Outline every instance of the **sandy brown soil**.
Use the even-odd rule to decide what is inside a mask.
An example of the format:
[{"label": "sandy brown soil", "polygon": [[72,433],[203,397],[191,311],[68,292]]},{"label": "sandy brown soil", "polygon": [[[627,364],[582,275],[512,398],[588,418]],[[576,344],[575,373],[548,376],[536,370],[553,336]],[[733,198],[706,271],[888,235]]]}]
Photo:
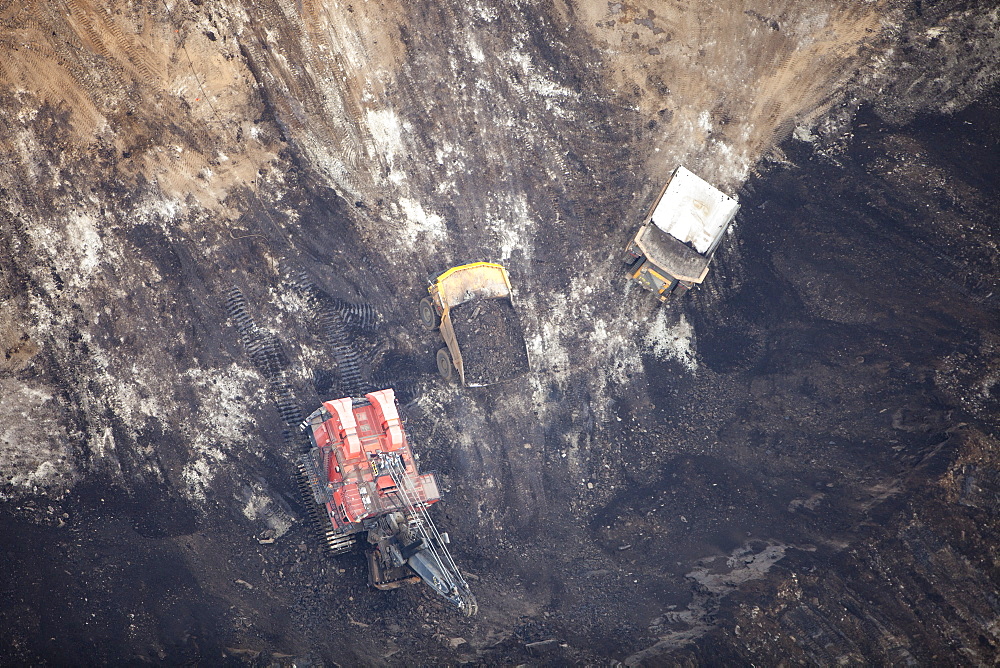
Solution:
[{"label": "sandy brown soil", "polygon": [[[9,566],[1,591],[0,646],[10,663],[311,661],[326,664],[703,662],[994,662],[998,655],[996,588],[997,398],[996,84],[999,13],[988,3],[685,2],[422,3],[169,0],[105,3],[0,2],[0,392],[0,547]],[[341,316],[368,381],[397,388],[423,468],[439,471],[445,498],[434,511],[479,599],[480,616],[467,621],[419,587],[383,594],[368,590],[360,556],[330,562],[317,553],[295,492],[292,424],[343,385],[313,289]],[[515,388],[464,389],[438,381],[433,358],[439,342],[419,327],[415,309],[430,276],[472,259],[502,261],[510,270],[533,371]],[[703,286],[665,309],[622,278],[619,252],[669,172],[680,162],[742,199],[743,210]],[[234,286],[241,290],[254,325],[244,340],[226,304]]]}]

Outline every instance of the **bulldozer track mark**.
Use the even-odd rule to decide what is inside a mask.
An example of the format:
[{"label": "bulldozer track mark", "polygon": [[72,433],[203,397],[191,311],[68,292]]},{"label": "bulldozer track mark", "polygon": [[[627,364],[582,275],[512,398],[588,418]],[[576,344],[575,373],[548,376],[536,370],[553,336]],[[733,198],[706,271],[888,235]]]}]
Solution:
[{"label": "bulldozer track mark", "polygon": [[411,379],[401,378],[397,375],[386,373],[375,373],[375,379],[377,387],[392,387],[397,397],[402,404],[409,403],[420,394],[421,386],[419,382]]},{"label": "bulldozer track mark", "polygon": [[343,162],[353,171],[360,167],[360,152],[356,142],[351,138],[352,141],[348,143],[343,143],[341,147]]},{"label": "bulldozer track mark", "polygon": [[379,320],[378,313],[372,305],[367,303],[349,302],[345,300],[327,295],[320,290],[306,276],[302,276],[293,285],[309,299],[324,301],[329,308],[334,309],[348,325],[370,332],[375,330]]},{"label": "bulldozer track mark", "polygon": [[148,58],[142,53],[140,48],[136,47],[124,34],[116,24],[110,23],[110,31],[116,42],[131,64],[136,72],[144,79],[158,82],[163,79],[162,73],[155,66],[150,63]]},{"label": "bulldozer track mark", "polygon": [[[141,68],[137,68],[127,57],[123,59],[117,57],[108,46],[102,36],[102,32],[111,32],[106,25],[95,26],[95,22],[90,18],[91,8],[85,8],[79,0],[65,0],[72,17],[78,21],[85,35],[97,54],[106,60],[109,67],[120,74],[126,71],[130,71],[133,75],[146,76]],[[105,23],[99,19],[100,24]],[[150,74],[150,78],[155,78]]]},{"label": "bulldozer track mark", "polygon": [[241,337],[247,336],[254,330],[256,326],[246,307],[246,301],[240,289],[233,287],[227,295],[226,304],[227,311],[231,319],[233,319],[240,333]]},{"label": "bulldozer track mark", "polygon": [[[86,88],[81,84],[84,80],[78,69],[75,73],[70,63],[63,59],[55,52],[49,50],[47,46],[34,43],[19,44],[20,64],[16,69],[10,62],[0,63],[0,80],[11,82],[21,81],[31,76],[31,82],[35,87],[36,95],[51,102],[65,102],[79,120],[79,129],[92,130],[98,123],[97,118],[101,115],[94,100],[81,94],[79,90]],[[62,66],[66,77],[77,85],[58,85],[67,83],[56,78],[33,76],[39,72],[44,72],[51,64],[53,60]]]},{"label": "bulldozer track mark", "polygon": [[239,288],[233,288],[227,297],[226,304],[230,317],[236,325],[242,341],[255,367],[268,378],[274,378],[288,366],[289,362],[281,342],[274,336],[259,329],[248,312],[245,300]]},{"label": "bulldozer track mark", "polygon": [[289,0],[276,0],[277,5],[290,25],[293,29],[300,30],[296,24],[300,22],[302,18],[297,6],[299,3]]},{"label": "bulldozer track mark", "polygon": [[274,400],[280,415],[287,426],[294,428],[301,423],[302,417],[301,411],[289,384],[282,381],[271,382],[271,388],[274,395]]},{"label": "bulldozer track mark", "polygon": [[246,300],[239,288],[234,287],[226,294],[225,305],[228,315],[236,327],[238,334],[252,364],[267,381],[268,391],[286,428],[282,430],[282,438],[286,449],[293,451],[302,443],[302,437],[298,429],[302,419],[301,411],[291,385],[285,377],[285,371],[290,364],[280,340],[276,337],[259,329],[248,310]]},{"label": "bulldozer track mark", "polygon": [[314,7],[310,5],[303,4],[301,18],[306,29],[314,35],[322,35],[325,31],[321,25],[320,19]]},{"label": "bulldozer track mark", "polygon": [[321,336],[330,349],[336,362],[341,396],[362,396],[374,389],[362,371],[361,361],[357,351],[351,342],[348,330],[347,323],[352,320],[361,325],[375,325],[375,311],[369,307],[353,305],[330,297],[304,276],[299,279],[296,286],[312,309]]},{"label": "bulldozer track mark", "polygon": [[8,2],[0,3],[0,24],[12,20],[22,13],[28,11],[30,12],[35,7],[25,7],[22,2],[15,0],[11,0]]},{"label": "bulldozer track mark", "polygon": [[792,65],[797,65],[796,61],[797,52],[794,50],[784,52],[778,59],[775,70],[771,76],[775,78],[780,78],[794,69]]},{"label": "bulldozer track mark", "polygon": [[340,105],[339,111],[345,116],[353,121],[357,131],[363,136],[368,131],[362,120],[361,109],[362,105],[352,98],[349,93],[344,92],[348,87],[344,85],[350,78],[342,62],[342,57],[338,54],[334,54],[333,57],[324,60],[327,69],[336,81],[335,89],[341,91],[338,97]]},{"label": "bulldozer track mark", "polygon": [[[291,113],[287,114],[284,122],[313,136],[318,143],[336,150],[337,146],[344,149],[342,158],[347,171],[355,171],[366,160],[381,159],[370,133],[363,122],[359,104],[346,90],[345,82],[357,78],[348,76],[338,53],[330,56],[319,57],[309,44],[300,45],[301,59],[308,67],[304,67],[295,59],[291,59],[284,68],[289,76],[271,80],[280,91],[275,99],[277,103]],[[337,92],[332,95],[325,95],[315,92],[323,87],[303,83],[333,79],[334,86],[328,86]],[[352,128],[339,128],[335,125],[331,126],[331,119],[338,116],[351,119],[354,123]],[[262,51],[254,45],[248,51],[254,59],[262,58]],[[363,157],[358,155],[362,146],[365,153]],[[281,71],[282,67],[276,66],[272,70]],[[258,34],[257,39],[264,43],[263,38]]]},{"label": "bulldozer track mark", "polygon": [[378,320],[378,315],[373,306],[366,303],[355,304],[346,302],[339,300],[334,300],[339,312],[346,322],[366,331],[374,331]]},{"label": "bulldozer track mark", "polygon": [[4,28],[11,31],[20,30],[34,30],[43,32],[48,24],[37,18],[35,14],[29,13],[27,17],[23,18],[9,18],[0,16],[0,27]]}]

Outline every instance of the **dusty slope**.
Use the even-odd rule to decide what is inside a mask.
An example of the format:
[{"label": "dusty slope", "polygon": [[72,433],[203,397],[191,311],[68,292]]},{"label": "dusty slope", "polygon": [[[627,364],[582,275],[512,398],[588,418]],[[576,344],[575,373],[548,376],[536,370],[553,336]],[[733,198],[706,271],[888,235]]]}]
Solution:
[{"label": "dusty slope", "polygon": [[[706,630],[708,608],[683,577],[699,559],[749,550],[761,573],[793,544],[811,546],[824,531],[845,542],[868,502],[885,497],[906,465],[859,457],[853,447],[873,439],[871,369],[829,362],[841,352],[822,348],[809,373],[781,366],[789,351],[770,352],[777,368],[759,373],[754,363],[773,329],[748,327],[749,302],[805,304],[803,317],[862,327],[877,317],[815,275],[829,267],[801,267],[796,253],[776,254],[769,266],[801,278],[798,297],[753,292],[753,269],[767,249],[735,240],[760,228],[742,222],[703,295],[671,310],[658,309],[618,278],[616,251],[666,174],[679,160],[732,191],[793,127],[823,136],[826,155],[842,152],[856,100],[870,94],[888,118],[928,108],[957,111],[996,78],[996,14],[970,7],[924,12],[884,4],[790,3],[556,3],[551,7],[455,3],[142,2],[1,4],[2,212],[3,469],[8,510],[29,546],[64,545],[81,574],[62,655],[110,660],[136,655],[181,660],[236,646],[330,658],[392,653],[359,624],[372,624],[421,657],[462,656],[435,640],[429,613],[476,651],[503,640],[494,653],[521,651],[516,640],[572,633],[584,656],[622,658],[672,633],[648,626],[669,607],[684,611],[677,628],[693,637]],[[323,344],[294,285],[301,272],[342,300],[373,303],[383,318],[377,332],[355,331],[373,373],[411,400],[411,426],[451,489],[442,516],[482,592],[483,620],[464,626],[415,592],[379,599],[364,591],[359,563],[349,562],[344,578],[298,547],[308,536],[299,523],[281,421],[269,395],[275,381],[249,362],[222,304],[232,284],[244,290],[261,331],[280,337],[289,361],[282,376],[304,409],[335,388]],[[535,373],[518,391],[460,392],[433,379],[433,342],[417,330],[413,310],[428,275],[471,258],[504,260],[515,278]],[[30,556],[10,545],[24,575],[10,591],[34,593],[5,622],[4,642],[31,658],[58,615],[38,604]],[[850,480],[832,509],[848,518],[843,528],[786,522],[786,507],[813,509],[834,470]],[[135,580],[132,564],[181,563],[180,576],[124,599],[86,594]],[[621,490],[635,487],[652,498],[680,491],[668,524]],[[945,373],[975,373],[993,354],[986,346],[957,361],[935,350]],[[833,432],[832,468],[815,470],[806,453]],[[792,358],[808,360],[816,330],[791,328]],[[124,541],[138,557],[94,564],[114,541]],[[964,261],[989,285],[996,268],[974,257]],[[788,436],[777,425],[804,409],[810,417]],[[266,529],[280,538],[272,549],[251,539]],[[725,508],[701,489],[727,487]],[[892,395],[902,400],[918,380],[903,379]],[[101,615],[101,633],[86,629],[85,614]],[[648,560],[617,548],[641,541]],[[133,631],[111,609],[140,618]],[[678,539],[695,519],[699,535]],[[747,530],[765,541],[743,546]],[[837,398],[866,387],[843,406]]]},{"label": "dusty slope", "polygon": [[[31,332],[10,331],[70,355],[71,304],[87,302],[90,318],[104,312],[79,363],[90,367],[85,376],[104,385],[92,399],[101,405],[111,400],[130,426],[155,418],[146,397],[157,397],[157,419],[176,414],[174,378],[208,369],[180,358],[167,372],[153,352],[167,331],[183,331],[191,313],[171,313],[171,300],[159,282],[176,280],[177,269],[214,265],[198,279],[212,285],[229,268],[225,256],[253,245],[255,197],[280,198],[289,154],[279,159],[285,139],[321,182],[341,192],[358,207],[349,224],[371,250],[367,260],[415,268],[418,279],[463,258],[484,256],[512,262],[533,314],[534,355],[555,369],[569,342],[587,336],[603,363],[613,351],[636,359],[635,328],[596,300],[580,298],[606,281],[574,282],[572,296],[555,306],[542,253],[556,261],[582,251],[587,264],[604,261],[628,224],[591,215],[602,207],[632,214],[644,207],[648,192],[627,194],[628,168],[653,155],[653,168],[640,168],[646,183],[655,184],[681,159],[730,188],[794,121],[816,113],[863,60],[852,59],[881,18],[876,5],[842,14],[819,4],[789,17],[790,7],[748,8],[710,21],[697,5],[657,18],[650,8],[628,5],[561,7],[550,19],[516,8],[507,15],[484,4],[459,13],[443,5],[407,14],[393,3],[364,3],[347,11],[335,4],[173,5],[155,2],[108,7],[74,1],[63,12],[47,5],[13,3],[3,10],[8,53],[1,75],[8,95],[8,216],[28,222],[22,240],[44,260],[26,271],[42,303],[24,306],[38,320]],[[142,319],[154,330],[121,347],[114,308],[129,301],[162,317]],[[776,104],[778,62],[801,79],[802,63],[820,60],[805,85]],[[264,237],[277,234],[283,218],[307,234],[300,210],[264,205]],[[672,81],[675,89],[615,92],[655,75]],[[422,281],[406,280],[395,308],[405,314]],[[737,60],[717,36],[728,35],[747,52]],[[87,415],[88,436],[105,433],[104,419]],[[135,388],[115,383],[128,358]],[[573,331],[577,321],[594,322],[595,331]],[[625,331],[610,345],[598,333]],[[194,432],[209,430],[210,407]],[[634,28],[650,35],[632,40],[625,34]],[[182,253],[157,249],[181,241]],[[764,106],[747,114],[747,100]],[[51,226],[33,221],[51,215]],[[783,32],[771,23],[790,22]]]}]

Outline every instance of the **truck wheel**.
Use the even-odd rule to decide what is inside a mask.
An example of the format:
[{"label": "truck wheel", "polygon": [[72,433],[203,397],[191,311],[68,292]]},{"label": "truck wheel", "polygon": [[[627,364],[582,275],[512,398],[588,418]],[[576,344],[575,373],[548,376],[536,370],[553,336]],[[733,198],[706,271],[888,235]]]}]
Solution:
[{"label": "truck wheel", "polygon": [[447,348],[442,348],[437,353],[436,358],[439,375],[444,379],[450,381],[453,376],[454,368],[450,354]]},{"label": "truck wheel", "polygon": [[440,319],[431,298],[423,298],[419,304],[419,315],[421,322],[425,328],[433,330],[437,328],[440,324]]}]

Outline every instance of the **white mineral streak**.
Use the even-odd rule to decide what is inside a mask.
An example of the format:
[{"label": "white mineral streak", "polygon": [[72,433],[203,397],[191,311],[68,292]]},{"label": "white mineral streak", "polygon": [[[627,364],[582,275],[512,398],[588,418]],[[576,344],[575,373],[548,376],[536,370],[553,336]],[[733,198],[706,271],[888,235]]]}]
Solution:
[{"label": "white mineral streak", "polygon": [[447,235],[447,230],[444,219],[438,214],[426,211],[419,201],[403,197],[398,201],[403,216],[401,232],[398,241],[403,248],[411,249],[419,244],[423,247],[433,248],[433,244],[444,241]]},{"label": "white mineral streak", "polygon": [[644,338],[645,343],[659,359],[674,359],[690,372],[694,373],[697,369],[697,360],[693,345],[694,330],[682,314],[676,321],[668,317],[669,310],[659,309]]},{"label": "white mineral streak", "polygon": [[10,378],[0,378],[0,442],[0,499],[7,499],[19,492],[47,493],[58,496],[73,483],[78,468],[67,435],[59,420],[60,405],[50,391],[42,385]]}]

